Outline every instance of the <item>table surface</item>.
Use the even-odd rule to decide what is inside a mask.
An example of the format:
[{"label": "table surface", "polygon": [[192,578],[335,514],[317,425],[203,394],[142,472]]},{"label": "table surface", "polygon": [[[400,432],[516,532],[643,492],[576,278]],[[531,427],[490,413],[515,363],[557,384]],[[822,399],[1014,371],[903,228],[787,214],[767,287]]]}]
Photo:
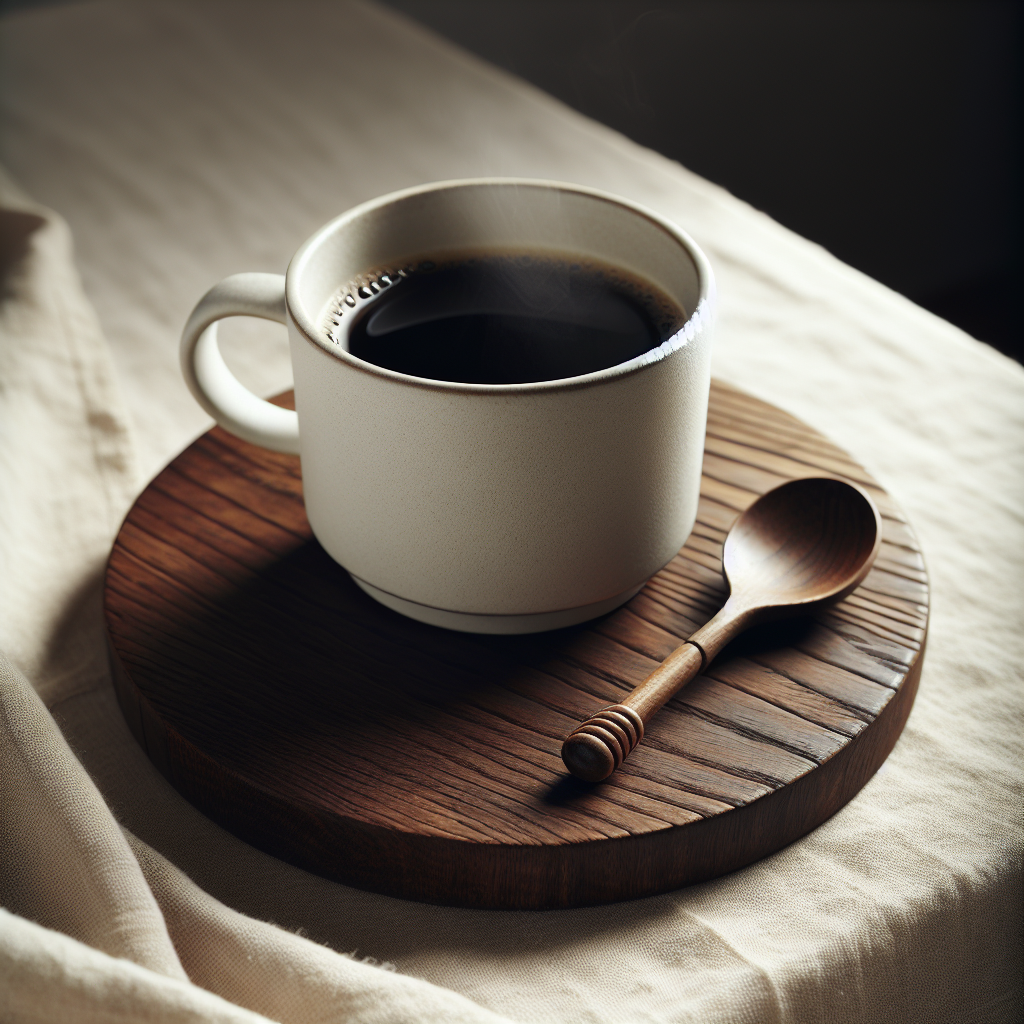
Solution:
[{"label": "table surface", "polygon": [[[891,492],[917,530],[934,587],[928,656],[915,709],[891,757],[853,802],[810,835],[760,864],[711,883],[618,906],[541,914],[452,910],[371,895],[305,874],[226,835],[168,788],[129,737],[106,681],[82,692],[72,676],[46,675],[45,693],[69,740],[122,822],[216,899],[243,914],[304,930],[339,951],[357,948],[519,1020],[749,1020],[1011,1019],[1018,1005],[1022,617],[1024,372],[715,187],[370,4],[203,2],[71,4],[12,15],[5,20],[2,161],[27,190],[68,219],[83,280],[110,347],[117,380],[82,379],[96,394],[91,431],[120,389],[135,434],[139,487],[209,425],[178,378],[176,337],[194,301],[222,275],[245,270],[283,271],[292,252],[319,225],[358,201],[422,181],[483,175],[518,175],[575,181],[622,194],[676,221],[693,235],[714,266],[721,295],[714,374],[797,415],[852,454]],[[33,664],[48,665],[61,608],[71,607],[99,561],[40,546],[10,549],[10,566],[29,582],[5,608],[2,643]],[[224,347],[243,380],[265,395],[290,386],[287,354],[278,329],[245,322]],[[54,448],[76,464],[108,457],[70,430]],[[105,472],[129,481],[130,469],[107,459]]]}]

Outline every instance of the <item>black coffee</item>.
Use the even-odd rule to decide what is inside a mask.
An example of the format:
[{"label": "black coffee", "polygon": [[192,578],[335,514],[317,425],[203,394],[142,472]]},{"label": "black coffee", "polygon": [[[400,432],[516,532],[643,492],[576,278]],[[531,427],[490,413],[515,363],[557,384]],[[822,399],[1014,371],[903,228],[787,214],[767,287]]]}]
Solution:
[{"label": "black coffee", "polygon": [[659,345],[683,326],[685,313],[660,292],[617,269],[567,256],[516,254],[477,254],[454,259],[421,260],[400,270],[374,272],[358,287],[343,289],[329,307],[326,326],[333,342],[346,344],[350,353],[376,365],[414,376],[436,380],[498,384],[535,382],[573,377],[623,363]]}]

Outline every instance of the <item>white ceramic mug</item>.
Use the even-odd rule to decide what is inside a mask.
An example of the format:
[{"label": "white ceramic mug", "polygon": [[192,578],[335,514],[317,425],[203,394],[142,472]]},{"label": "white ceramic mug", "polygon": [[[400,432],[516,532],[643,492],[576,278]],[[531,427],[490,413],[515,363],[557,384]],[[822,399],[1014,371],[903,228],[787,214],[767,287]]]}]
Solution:
[{"label": "white ceramic mug", "polygon": [[[194,396],[222,427],[255,444],[301,455],[305,504],[316,539],[366,593],[398,612],[435,625],[481,633],[525,633],[567,626],[604,614],[627,600],[678,552],[695,522],[703,454],[715,292],[710,264],[679,227],[626,200],[580,186],[532,180],[486,179],[438,183],[395,193],[358,206],[321,228],[297,251],[285,276],[241,273],[219,283],[198,303],[180,343],[183,374]],[[503,248],[572,253],[623,269],[662,290],[689,315],[682,330],[656,348],[617,366],[561,380],[511,384],[455,383],[414,377],[366,362],[330,340],[323,326],[325,310],[339,288],[374,267],[402,264],[417,256]],[[234,315],[258,316],[288,324],[297,412],[280,409],[251,394],[229,371],[217,348],[216,321]]]}]

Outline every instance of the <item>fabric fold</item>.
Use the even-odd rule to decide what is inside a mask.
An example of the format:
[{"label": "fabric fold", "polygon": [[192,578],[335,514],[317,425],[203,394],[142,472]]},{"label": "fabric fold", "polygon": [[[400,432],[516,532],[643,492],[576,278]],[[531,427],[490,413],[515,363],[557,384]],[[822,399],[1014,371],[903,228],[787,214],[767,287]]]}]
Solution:
[{"label": "fabric fold", "polygon": [[168,977],[127,960],[113,957],[56,931],[52,931],[0,908],[0,1019],[17,1024],[54,1024],[61,1021],[77,1024],[267,1024],[266,1018],[231,1004],[183,980]]},{"label": "fabric fold", "polygon": [[0,784],[3,798],[0,813],[0,904],[12,912],[67,935],[110,956],[126,959],[169,977],[184,980],[186,976],[177,957],[156,902],[131,851],[102,798],[73,755],[51,717],[23,675],[0,652]]},{"label": "fabric fold", "polygon": [[381,1024],[402,1024],[411,1020],[449,1024],[499,1024],[507,1019],[481,1009],[468,1000],[427,983],[395,973],[393,965],[367,957],[360,961],[358,949],[343,955],[270,923],[257,921],[228,908],[201,890],[172,864],[128,832],[127,839],[164,914],[171,935],[193,982],[238,1004],[288,1024],[339,1024],[343,1021],[372,1021]]}]

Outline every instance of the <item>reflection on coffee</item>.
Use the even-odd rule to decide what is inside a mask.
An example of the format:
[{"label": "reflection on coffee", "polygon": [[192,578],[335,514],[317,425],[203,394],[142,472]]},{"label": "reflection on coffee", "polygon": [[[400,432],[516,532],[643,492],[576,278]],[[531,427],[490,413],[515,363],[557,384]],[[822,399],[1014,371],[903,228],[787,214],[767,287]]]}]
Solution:
[{"label": "reflection on coffee", "polygon": [[377,270],[339,291],[328,307],[325,325],[331,341],[370,363],[413,376],[442,381],[495,384],[524,383],[568,378],[622,364],[660,345],[682,327],[686,313],[652,285],[609,265],[569,255],[509,253],[481,253],[420,259],[404,267]]}]

